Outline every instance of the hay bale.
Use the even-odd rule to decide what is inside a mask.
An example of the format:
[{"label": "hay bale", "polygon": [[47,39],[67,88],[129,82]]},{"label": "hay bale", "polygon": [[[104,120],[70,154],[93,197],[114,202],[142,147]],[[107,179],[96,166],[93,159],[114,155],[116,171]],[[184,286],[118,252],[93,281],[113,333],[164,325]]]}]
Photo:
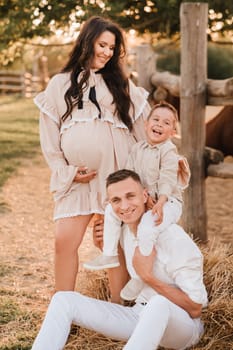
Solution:
[{"label": "hay bale", "polygon": [[[209,304],[207,308],[203,310],[202,318],[205,326],[205,333],[200,341],[192,350],[233,350],[233,302],[232,298],[233,294],[233,255],[232,246],[221,244],[217,246],[201,247],[204,257],[204,280],[208,292]],[[75,327],[74,326],[65,349],[68,350],[118,350],[122,349],[124,342],[115,341],[93,332]],[[93,297],[106,300],[109,298],[109,293],[107,277],[105,272],[92,273],[90,272],[86,274],[86,294]]]},{"label": "hay bale", "polygon": [[204,280],[208,292],[209,302],[207,309],[203,310],[202,318],[205,326],[205,332],[202,339],[196,347],[193,348],[196,350],[233,350],[233,298],[232,300],[233,292],[233,255],[232,246],[221,244],[221,245],[202,248],[205,260],[204,265]]}]

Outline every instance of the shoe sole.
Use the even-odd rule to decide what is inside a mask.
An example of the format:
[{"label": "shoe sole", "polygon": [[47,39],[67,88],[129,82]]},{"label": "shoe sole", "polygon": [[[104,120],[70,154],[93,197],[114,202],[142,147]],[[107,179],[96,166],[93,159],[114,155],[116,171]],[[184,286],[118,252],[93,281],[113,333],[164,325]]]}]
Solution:
[{"label": "shoe sole", "polygon": [[120,292],[120,296],[123,300],[130,301],[134,301],[137,297],[138,295],[133,298],[132,297],[128,297],[125,295],[123,294],[125,293]]},{"label": "shoe sole", "polygon": [[106,269],[112,268],[120,266],[120,264],[118,263],[114,263],[106,265],[100,266],[102,267],[98,266],[90,266],[84,263],[83,266],[85,269],[95,271]]}]

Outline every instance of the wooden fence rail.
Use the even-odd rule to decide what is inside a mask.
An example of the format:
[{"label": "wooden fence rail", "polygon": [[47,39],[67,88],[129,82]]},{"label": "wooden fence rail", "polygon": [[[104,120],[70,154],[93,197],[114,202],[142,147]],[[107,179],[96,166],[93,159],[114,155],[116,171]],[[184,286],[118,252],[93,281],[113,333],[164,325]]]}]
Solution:
[{"label": "wooden fence rail", "polygon": [[16,71],[0,71],[0,94],[4,94],[19,93],[23,95],[23,96],[30,97],[34,95],[39,91],[41,90],[43,85],[40,77],[33,76],[32,74],[28,72]]},{"label": "wooden fence rail", "polygon": [[[206,99],[207,97],[206,105],[214,105],[216,106],[223,105],[221,106],[233,104],[233,77],[230,78],[221,80],[207,79],[207,84],[206,88],[207,90],[207,94]],[[151,84],[154,86],[161,87],[170,92],[174,96],[180,96],[181,77],[173,74],[169,72],[163,71],[165,72],[154,72],[151,77]],[[156,89],[154,93],[154,98],[157,99],[157,94]]]}]

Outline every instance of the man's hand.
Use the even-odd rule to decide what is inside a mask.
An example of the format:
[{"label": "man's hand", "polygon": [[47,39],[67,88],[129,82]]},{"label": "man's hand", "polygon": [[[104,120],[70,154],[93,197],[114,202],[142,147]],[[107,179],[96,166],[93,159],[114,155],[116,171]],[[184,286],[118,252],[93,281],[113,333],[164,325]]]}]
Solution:
[{"label": "man's hand", "polygon": [[136,247],[135,252],[133,258],[133,265],[137,274],[141,277],[141,279],[145,282],[153,276],[153,268],[154,262],[156,255],[156,251],[155,247],[153,247],[152,252],[147,256],[142,255],[140,252],[140,251],[139,247]]},{"label": "man's hand", "polygon": [[102,250],[103,248],[103,235],[104,223],[104,219],[102,218],[103,219],[98,219],[94,221],[93,232],[93,237],[94,245],[100,249]]},{"label": "man's hand", "polygon": [[87,167],[79,167],[77,171],[76,175],[74,179],[75,182],[80,183],[87,183],[89,182],[96,176],[97,172],[92,170],[89,171]]}]

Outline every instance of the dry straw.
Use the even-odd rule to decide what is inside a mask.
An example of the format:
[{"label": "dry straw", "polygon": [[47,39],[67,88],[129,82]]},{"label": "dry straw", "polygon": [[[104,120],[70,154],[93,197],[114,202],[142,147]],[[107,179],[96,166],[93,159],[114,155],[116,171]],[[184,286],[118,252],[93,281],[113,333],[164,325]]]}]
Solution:
[{"label": "dry straw", "polygon": [[[233,350],[233,302],[232,298],[233,294],[233,257],[232,246],[222,244],[217,246],[203,247],[201,248],[203,252],[205,261],[204,266],[204,278],[209,297],[209,303],[208,308],[204,310],[202,318],[205,326],[205,332],[201,340],[192,350]],[[118,350],[122,349],[124,343],[111,340],[93,332],[73,327],[71,333],[68,343],[65,349],[68,350]],[[86,275],[86,290],[89,295],[101,299],[107,299],[109,292],[107,286],[107,279],[105,273],[90,273]]]},{"label": "dry straw", "polygon": [[204,269],[205,273],[204,277],[208,292],[209,298],[209,304],[207,309],[203,313],[203,319],[205,326],[205,334],[195,350],[203,349],[204,350],[233,350],[233,270],[233,253],[231,245],[219,245],[219,246],[202,249],[204,254],[205,260]]}]

